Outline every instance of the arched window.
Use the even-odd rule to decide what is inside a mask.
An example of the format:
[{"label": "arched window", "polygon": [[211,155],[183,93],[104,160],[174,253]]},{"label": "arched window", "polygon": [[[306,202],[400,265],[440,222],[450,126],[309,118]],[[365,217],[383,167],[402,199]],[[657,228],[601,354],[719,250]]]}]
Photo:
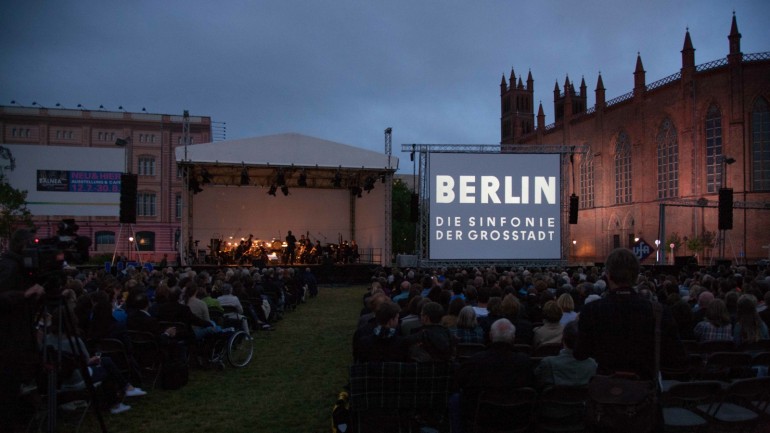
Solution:
[{"label": "arched window", "polygon": [[631,152],[631,144],[627,133],[621,131],[617,138],[615,152],[614,167],[615,165],[615,204],[623,204],[632,202],[632,192],[631,171],[632,167]]},{"label": "arched window", "polygon": [[94,236],[95,242],[95,251],[108,251],[114,248],[115,244],[115,231],[97,231]]},{"label": "arched window", "polygon": [[722,163],[723,151],[722,142],[721,111],[714,105],[709,107],[706,117],[705,129],[706,143],[706,169],[707,193],[716,193],[721,186],[722,182]]},{"label": "arched window", "polygon": [[752,131],[751,139],[752,143],[752,183],[754,191],[766,191],[770,190],[770,110],[768,106],[768,102],[763,98],[759,98],[754,104],[753,108],[751,125]]},{"label": "arched window", "polygon": [[155,233],[150,231],[140,231],[136,233],[137,251],[151,251],[155,250]]},{"label": "arched window", "polygon": [[582,157],[579,171],[580,191],[580,208],[594,208],[594,168],[593,153],[590,148]]},{"label": "arched window", "polygon": [[656,138],[657,148],[657,159],[658,171],[657,175],[658,195],[658,199],[673,198],[678,197],[678,145],[677,132],[675,127],[670,119],[666,118],[661,124]]}]

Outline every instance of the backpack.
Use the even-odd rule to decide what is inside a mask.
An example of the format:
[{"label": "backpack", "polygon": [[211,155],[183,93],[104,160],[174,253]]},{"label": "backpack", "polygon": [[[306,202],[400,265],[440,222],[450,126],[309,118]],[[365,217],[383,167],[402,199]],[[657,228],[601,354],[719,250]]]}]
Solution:
[{"label": "backpack", "polygon": [[332,433],[347,433],[350,429],[350,421],[349,396],[347,392],[343,391],[339,395],[337,401],[332,410]]}]

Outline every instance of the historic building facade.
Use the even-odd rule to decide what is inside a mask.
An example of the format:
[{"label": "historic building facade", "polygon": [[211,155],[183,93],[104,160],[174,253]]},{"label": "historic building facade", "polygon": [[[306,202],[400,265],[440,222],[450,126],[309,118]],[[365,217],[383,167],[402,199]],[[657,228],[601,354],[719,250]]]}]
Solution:
[{"label": "historic building facade", "polygon": [[[78,234],[92,238],[91,254],[114,254],[125,255],[130,251],[135,261],[140,253],[142,261],[156,261],[168,254],[169,260],[176,259],[176,244],[182,218],[182,195],[184,191],[184,179],[175,161],[175,148],[184,145],[184,136],[189,137],[189,144],[212,142],[212,123],[210,117],[188,116],[186,123],[183,115],[136,113],[121,111],[27,107],[13,105],[0,107],[0,143],[20,145],[40,146],[41,158],[45,158],[45,146],[106,147],[125,146],[126,171],[138,175],[136,211],[136,224],[120,225],[118,216],[33,215],[39,237],[48,237],[57,233],[58,223],[64,218],[74,218],[79,227]],[[136,244],[129,243],[129,236],[134,237]],[[184,133],[185,123],[190,128]]]},{"label": "historic building facade", "polygon": [[[601,75],[597,78],[594,107],[588,107],[585,80],[577,88],[567,77],[561,89],[557,81],[554,91],[554,123],[547,125],[542,107],[534,114],[534,82],[531,72],[525,80],[512,71],[509,80],[504,75],[501,84],[501,146],[552,144],[588,148],[587,152],[574,155],[566,180],[568,193],[579,196],[578,224],[568,226],[569,259],[577,262],[600,261],[615,247],[632,247],[641,239],[649,245],[660,243],[659,254],[652,253],[644,262],[650,264],[662,259],[671,264],[671,257],[697,255],[700,264],[707,264],[717,257],[750,264],[770,254],[770,81],[770,53],[742,54],[736,19],[734,15],[728,40],[729,50],[725,58],[697,66],[689,31],[685,34],[680,72],[647,85],[641,56],[637,56],[633,91],[607,101]],[[733,188],[732,230],[719,231],[719,192],[721,188]],[[668,246],[675,243],[674,255]]]}]

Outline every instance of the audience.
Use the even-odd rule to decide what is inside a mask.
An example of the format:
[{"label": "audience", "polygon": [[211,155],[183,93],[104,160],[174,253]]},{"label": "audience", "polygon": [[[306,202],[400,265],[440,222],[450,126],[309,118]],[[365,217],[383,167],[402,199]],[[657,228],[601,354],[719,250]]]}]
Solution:
[{"label": "audience", "polygon": [[725,302],[720,299],[714,299],[709,304],[706,310],[704,320],[696,324],[694,331],[695,339],[700,342],[707,341],[732,341],[734,337],[732,330],[731,318],[726,306]]},{"label": "audience", "polygon": [[466,306],[461,309],[455,326],[448,328],[450,332],[455,339],[457,343],[472,343],[483,344],[485,341],[483,329],[479,325],[477,321],[475,308],[471,306]]}]

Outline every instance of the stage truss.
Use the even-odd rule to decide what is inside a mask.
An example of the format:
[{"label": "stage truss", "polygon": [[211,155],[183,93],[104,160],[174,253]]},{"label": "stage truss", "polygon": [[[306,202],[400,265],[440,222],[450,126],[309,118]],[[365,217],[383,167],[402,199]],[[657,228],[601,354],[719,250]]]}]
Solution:
[{"label": "stage truss", "polygon": [[[422,267],[466,267],[487,266],[510,267],[516,266],[529,267],[562,267],[566,265],[569,254],[570,225],[568,224],[569,196],[569,179],[574,179],[572,175],[574,154],[586,154],[590,148],[586,145],[544,145],[540,144],[524,145],[505,145],[505,152],[501,145],[445,144],[402,144],[402,151],[418,155],[418,181],[415,187],[419,197],[419,215],[417,231],[417,266]],[[542,260],[433,260],[429,259],[429,201],[430,195],[428,178],[430,153],[506,154],[517,153],[561,154],[561,183],[560,187],[561,203],[561,259],[557,260],[546,259]],[[575,186],[571,191],[575,192]]]}]

